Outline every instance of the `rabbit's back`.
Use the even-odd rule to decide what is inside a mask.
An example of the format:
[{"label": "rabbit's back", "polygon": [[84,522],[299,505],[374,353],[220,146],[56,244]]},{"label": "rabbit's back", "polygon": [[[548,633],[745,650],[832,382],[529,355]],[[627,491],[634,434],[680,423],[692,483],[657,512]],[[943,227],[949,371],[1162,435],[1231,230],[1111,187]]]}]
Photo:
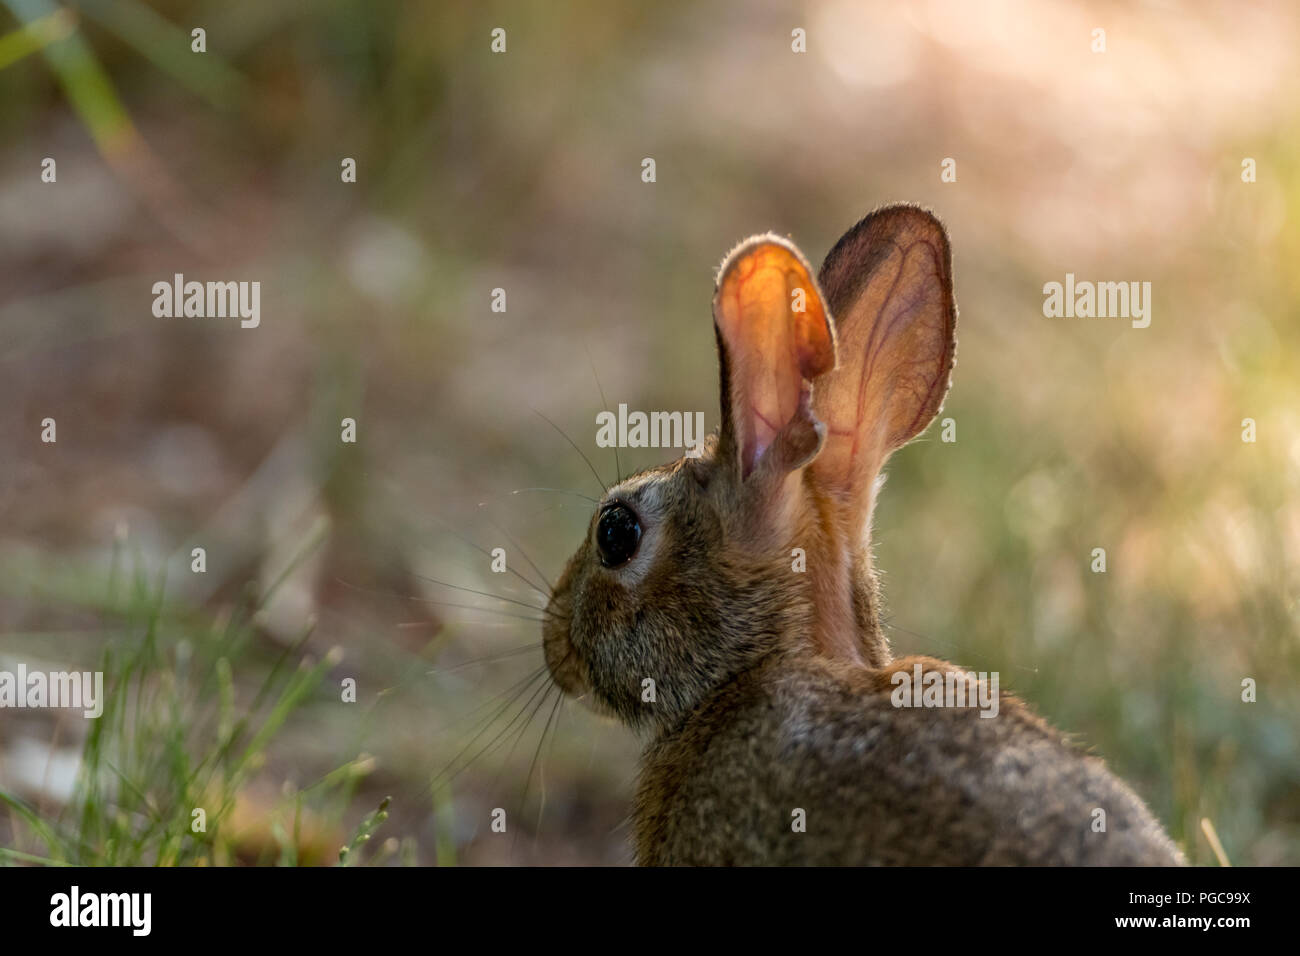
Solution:
[{"label": "rabbit's back", "polygon": [[810,654],[776,655],[722,686],[678,727],[663,735],[646,750],[633,818],[638,860],[645,864],[1114,865],[1172,865],[1182,857],[1141,800],[1097,760],[1079,753],[1014,698],[1003,696],[996,717],[981,717],[978,707],[900,708],[891,703],[892,673],[921,663],[926,670],[954,670],[951,664],[925,659],[905,659],[878,671],[832,664]]}]

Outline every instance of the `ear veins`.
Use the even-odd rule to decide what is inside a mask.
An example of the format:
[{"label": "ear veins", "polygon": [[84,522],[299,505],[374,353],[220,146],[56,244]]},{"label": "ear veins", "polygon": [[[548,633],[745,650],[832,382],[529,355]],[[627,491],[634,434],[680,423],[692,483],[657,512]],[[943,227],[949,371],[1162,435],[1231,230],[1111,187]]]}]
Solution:
[{"label": "ear veins", "polygon": [[[923,246],[930,252],[930,261],[936,264],[930,273],[941,287],[942,278],[937,267],[938,251],[927,239],[916,239],[905,248],[894,245],[900,254],[898,265],[889,288],[878,309],[865,347],[862,369],[859,379],[855,421],[852,431],[853,439],[848,462],[848,472],[853,475],[860,448],[869,390],[874,383],[878,388],[881,383],[874,381],[878,360],[888,342],[894,342],[897,329],[923,305],[930,289],[922,284],[910,299],[904,299],[888,318],[882,321],[882,315],[892,304],[899,285],[908,271],[908,260],[917,246]],[[933,395],[940,382],[946,382],[946,375],[940,374],[932,377],[924,397],[912,419],[902,428],[885,435],[884,430],[891,418],[887,413],[881,415],[873,431],[875,442],[874,452],[881,459],[906,441],[934,414]],[[892,395],[904,377],[900,373],[898,382],[890,382],[879,406],[883,412],[893,404]],[[899,367],[932,364],[932,356],[923,356],[899,363]]]},{"label": "ear veins", "polygon": [[777,431],[771,444],[757,463],[754,471],[743,485],[748,514],[759,517],[757,533],[751,537],[756,545],[782,546],[795,536],[799,516],[801,469],[817,455],[825,439],[826,427],[813,416],[811,409],[811,391],[805,382],[801,387],[797,408],[791,419]]},{"label": "ear veins", "polygon": [[805,381],[801,386],[797,407],[790,420],[777,430],[772,443],[759,466],[767,473],[786,474],[800,468],[813,458],[819,450],[826,433],[826,426],[814,417],[811,407],[811,389]]},{"label": "ear veins", "polygon": [[[888,327],[887,336],[891,337],[897,326],[927,304],[927,298],[944,285],[938,265],[940,253],[933,243],[926,239],[916,239],[904,252],[895,281],[895,287],[906,272],[909,258],[913,250],[920,246],[928,250],[931,267],[926,278],[934,280],[934,286],[927,282],[919,286],[915,294],[903,302]],[[904,443],[923,428],[938,410],[934,397],[941,382],[946,393],[951,364],[952,340],[950,335],[941,335],[943,353],[940,358],[947,357],[947,363],[931,376],[922,401],[918,404],[916,415],[888,439],[891,449]],[[931,354],[923,354],[908,361],[900,362],[901,367],[931,366],[935,364]],[[942,307],[936,311],[939,316],[944,315]],[[920,376],[923,382],[925,378],[923,371]],[[908,381],[917,380],[914,375]]]},{"label": "ear veins", "polygon": [[714,301],[714,313],[725,373],[723,401],[730,406],[731,415],[724,414],[724,424],[733,432],[742,478],[746,480],[797,410],[802,386],[835,366],[835,334],[819,287],[803,256],[789,242],[767,234],[746,240],[729,254],[720,270]]},{"label": "ear veins", "polygon": [[842,370],[818,385],[817,412],[831,427],[831,441],[813,468],[831,485],[851,498],[860,496],[890,454],[919,433],[939,409],[950,379],[954,353],[956,312],[952,294],[950,256],[943,226],[932,216],[913,206],[881,209],[862,220],[837,243],[822,268],[821,277],[837,319],[839,339],[845,348]]}]

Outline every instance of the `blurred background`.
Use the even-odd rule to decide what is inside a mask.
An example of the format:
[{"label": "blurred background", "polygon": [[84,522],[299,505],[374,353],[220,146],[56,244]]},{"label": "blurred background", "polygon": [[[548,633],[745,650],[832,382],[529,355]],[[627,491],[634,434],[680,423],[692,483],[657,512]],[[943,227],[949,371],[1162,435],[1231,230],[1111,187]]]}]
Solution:
[{"label": "blurred background", "polygon": [[[716,367],[709,309],[714,267],[737,240],[763,229],[790,235],[814,262],[870,207],[903,199],[931,206],[950,227],[960,316],[950,445],[931,433],[894,457],[875,518],[875,542],[894,647],[987,670],[1127,778],[1198,864],[1216,862],[1200,821],[1210,820],[1233,864],[1300,863],[1300,115],[1300,13],[1292,3],[764,2],[613,4],[263,3],[1,0],[0,50],[0,668],[105,670],[111,699],[101,720],[55,710],[0,712],[0,862],[310,863],[342,861],[483,864],[624,863],[637,745],[630,733],[558,698],[539,675],[541,593],[583,535],[599,485],[672,453],[595,447],[595,415],[605,407],[703,411],[717,425]],[[1044,318],[1042,285],[1077,278],[1152,283],[1152,321]],[[260,280],[262,322],[153,316],[153,282]],[[488,553],[500,546],[512,571],[493,574]],[[1107,549],[1107,573],[1091,572],[1093,548]],[[41,442],[43,418],[57,420],[57,443]],[[355,418],[357,442],[341,442],[341,419]]]}]

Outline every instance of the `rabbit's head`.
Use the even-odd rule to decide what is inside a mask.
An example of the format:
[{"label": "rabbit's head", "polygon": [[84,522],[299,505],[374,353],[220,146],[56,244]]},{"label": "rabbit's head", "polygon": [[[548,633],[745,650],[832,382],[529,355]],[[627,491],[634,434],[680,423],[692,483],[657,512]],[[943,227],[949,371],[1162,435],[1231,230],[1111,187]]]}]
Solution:
[{"label": "rabbit's head", "polygon": [[544,628],[545,658],[553,676],[565,691],[636,728],[664,727],[678,721],[715,687],[775,650],[803,644],[838,659],[881,667],[890,657],[880,627],[867,537],[880,470],[889,454],[924,430],[943,404],[954,360],[956,315],[948,240],[939,220],[919,208],[901,205],[878,209],[849,230],[828,254],[817,279],[795,246],[771,234],[750,238],[726,256],[718,275],[712,307],[720,359],[721,427],[700,453],[628,478],[609,490],[595,510],[586,536],[555,587]]}]

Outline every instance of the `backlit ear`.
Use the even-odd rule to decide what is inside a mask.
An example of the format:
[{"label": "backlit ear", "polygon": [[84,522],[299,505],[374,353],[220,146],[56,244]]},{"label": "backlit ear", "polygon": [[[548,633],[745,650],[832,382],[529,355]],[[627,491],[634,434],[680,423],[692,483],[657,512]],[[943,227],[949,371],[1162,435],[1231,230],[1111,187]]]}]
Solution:
[{"label": "backlit ear", "polygon": [[882,465],[893,451],[923,431],[942,406],[954,364],[956,311],[951,275],[951,255],[944,227],[933,215],[913,206],[899,205],[878,209],[849,230],[828,254],[819,276],[835,321],[841,368],[818,381],[813,410],[829,431],[824,447],[811,468],[816,476],[848,502],[851,527],[859,530],[871,509],[872,486]]},{"label": "backlit ear", "polygon": [[712,307],[720,348],[722,428],[720,456],[734,456],[742,478],[748,478],[766,454],[769,466],[782,471],[803,465],[817,452],[824,431],[811,416],[809,381],[835,367],[835,335],[822,294],[805,259],[792,244],[771,234],[748,239],[722,262]]}]

